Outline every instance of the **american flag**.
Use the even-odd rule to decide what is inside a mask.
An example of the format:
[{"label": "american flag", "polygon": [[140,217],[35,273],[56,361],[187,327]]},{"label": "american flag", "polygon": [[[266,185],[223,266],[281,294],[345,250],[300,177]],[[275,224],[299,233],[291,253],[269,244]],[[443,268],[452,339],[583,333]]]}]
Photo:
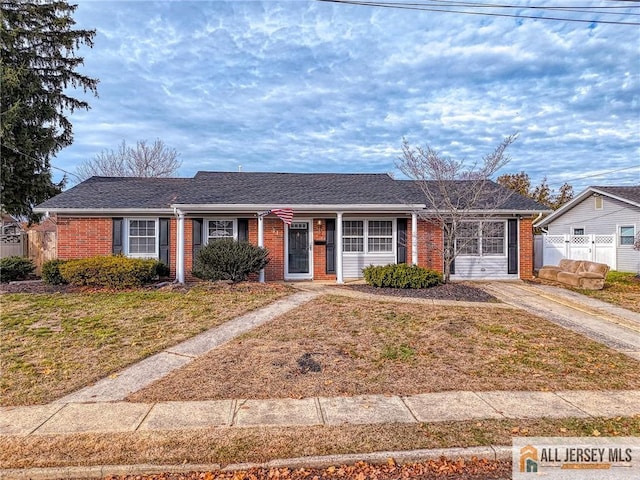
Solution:
[{"label": "american flag", "polygon": [[293,218],[293,209],[289,208],[280,208],[276,209],[272,209],[269,213],[272,213],[279,217],[283,222],[290,226]]}]

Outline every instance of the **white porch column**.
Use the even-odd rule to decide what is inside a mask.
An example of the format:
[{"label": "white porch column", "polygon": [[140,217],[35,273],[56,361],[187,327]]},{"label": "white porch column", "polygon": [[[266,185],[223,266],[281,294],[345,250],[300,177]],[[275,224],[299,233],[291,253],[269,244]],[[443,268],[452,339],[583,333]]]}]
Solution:
[{"label": "white porch column", "polygon": [[418,264],[418,245],[417,222],[417,214],[413,211],[411,221],[411,242],[412,262],[413,266]]},{"label": "white porch column", "polygon": [[[264,247],[264,224],[263,219],[264,221],[263,215],[258,214],[258,238],[257,242],[259,247]],[[265,274],[264,269],[261,269],[259,273],[259,283],[265,283]]]},{"label": "white porch column", "polygon": [[185,237],[184,232],[184,224],[185,218],[184,213],[178,210],[176,213],[178,214],[177,221],[176,261],[176,281],[183,284],[185,281],[185,261],[184,256],[185,250],[184,241]]},{"label": "white porch column", "polygon": [[335,241],[336,249],[336,281],[339,285],[344,283],[343,274],[343,227],[342,222],[343,212],[337,212],[336,227],[336,243]]}]

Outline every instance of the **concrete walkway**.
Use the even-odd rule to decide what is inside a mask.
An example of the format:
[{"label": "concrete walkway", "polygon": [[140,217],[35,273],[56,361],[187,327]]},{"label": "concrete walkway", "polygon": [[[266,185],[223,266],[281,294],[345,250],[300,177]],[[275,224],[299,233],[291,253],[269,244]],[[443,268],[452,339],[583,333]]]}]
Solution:
[{"label": "concrete walkway", "polygon": [[123,402],[50,404],[41,406],[0,407],[0,435],[20,436],[58,434],[129,432],[202,428],[219,426],[236,427],[325,425],[436,422],[490,419],[593,417],[630,416],[640,414],[640,390],[625,391],[565,391],[551,392],[495,391],[480,392],[462,391],[433,393],[404,396],[371,395],[351,397],[321,397],[298,399],[243,400],[226,400],[182,402],[136,403]]},{"label": "concrete walkway", "polygon": [[172,347],[168,348],[94,384],[72,393],[53,402],[57,404],[118,401],[162,378],[174,370],[182,367],[194,360],[235,337],[282,315],[295,308],[306,303],[319,296],[319,292],[302,291],[279,300],[263,308],[250,312],[200,334]]},{"label": "concrete walkway", "polygon": [[543,285],[529,284],[522,282],[478,283],[478,285],[505,303],[525,310],[606,345],[635,359],[640,361],[640,314],[561,288]]}]

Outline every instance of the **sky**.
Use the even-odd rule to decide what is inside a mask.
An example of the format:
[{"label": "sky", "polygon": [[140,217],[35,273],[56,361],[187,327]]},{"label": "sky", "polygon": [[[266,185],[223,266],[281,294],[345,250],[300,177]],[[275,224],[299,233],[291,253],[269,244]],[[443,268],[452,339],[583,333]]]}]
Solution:
[{"label": "sky", "polygon": [[[117,149],[119,143],[160,139],[180,153],[180,176],[192,176],[198,171],[349,172],[391,173],[403,178],[396,166],[404,137],[414,146],[428,146],[451,158],[473,162],[492,152],[505,136],[518,132],[518,140],[508,151],[512,160],[500,173],[527,172],[535,184],[546,176],[552,188],[568,181],[577,192],[589,185],[640,184],[640,26],[600,24],[591,20],[640,22],[640,3],[583,0],[535,2],[537,6],[599,6],[593,13],[512,9],[499,12],[590,20],[586,23],[406,10],[321,2],[313,0],[263,1],[77,1],[76,27],[96,30],[93,49],[83,46],[77,52],[86,59],[81,72],[99,80],[98,98],[90,97],[91,110],[73,112],[74,144],[58,153],[53,162],[56,178],[106,149]],[[513,5],[526,5],[524,0],[514,0]],[[605,8],[625,5],[625,10]]]}]

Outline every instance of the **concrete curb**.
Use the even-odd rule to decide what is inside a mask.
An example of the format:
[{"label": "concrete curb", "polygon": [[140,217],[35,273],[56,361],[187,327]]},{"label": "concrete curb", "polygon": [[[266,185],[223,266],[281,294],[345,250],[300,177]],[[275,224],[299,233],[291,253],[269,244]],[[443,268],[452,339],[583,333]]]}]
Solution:
[{"label": "concrete curb", "polygon": [[175,473],[202,472],[219,470],[224,472],[262,468],[327,468],[331,466],[350,465],[360,461],[375,464],[386,463],[390,457],[400,464],[421,462],[438,459],[443,456],[448,458],[469,460],[474,457],[492,460],[510,460],[512,456],[512,446],[482,446],[480,447],[430,449],[403,451],[386,451],[369,453],[302,457],[274,460],[264,463],[243,463],[227,465],[223,469],[220,464],[197,464],[163,465],[146,464],[130,465],[111,465],[43,468],[11,469],[0,470],[0,480],[47,480],[70,479],[101,479],[108,475],[140,475],[157,474],[165,472]]}]

